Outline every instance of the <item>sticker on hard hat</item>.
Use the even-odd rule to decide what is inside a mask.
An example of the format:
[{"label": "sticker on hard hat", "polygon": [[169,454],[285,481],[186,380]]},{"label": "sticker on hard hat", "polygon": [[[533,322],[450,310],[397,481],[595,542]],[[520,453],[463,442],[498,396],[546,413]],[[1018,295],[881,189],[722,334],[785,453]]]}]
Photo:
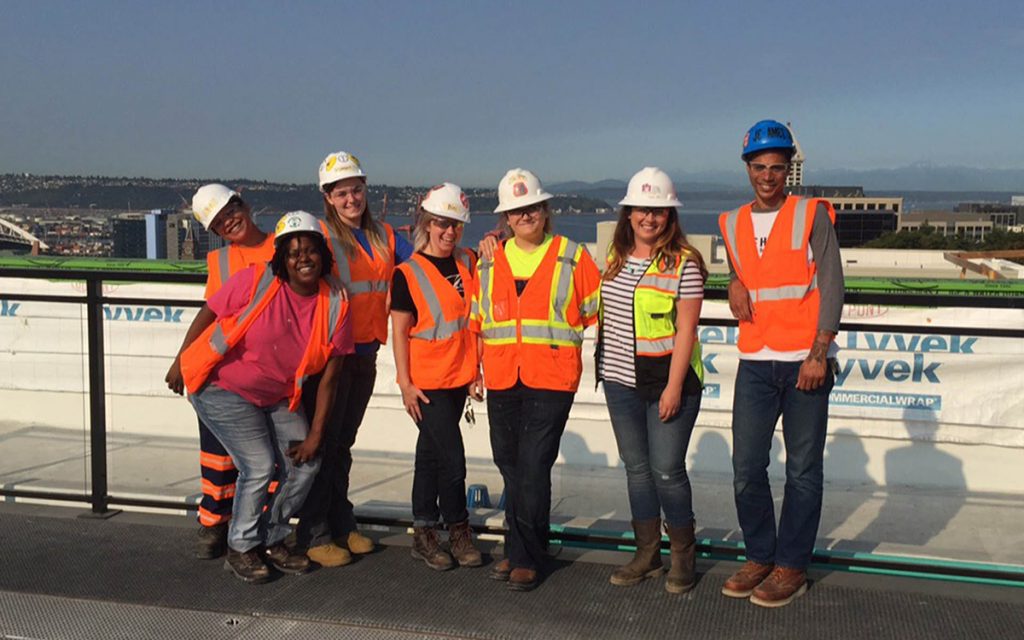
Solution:
[{"label": "sticker on hard hat", "polygon": [[525,182],[520,181],[514,184],[512,190],[513,196],[520,197],[526,195],[528,191],[528,189]]},{"label": "sticker on hard hat", "polygon": [[288,227],[293,228],[298,228],[302,223],[301,219],[297,216],[290,218],[286,221]]},{"label": "sticker on hard hat", "polygon": [[467,197],[464,193],[460,193],[460,201],[464,208],[467,210],[469,209],[469,202]]},{"label": "sticker on hard hat", "polygon": [[748,131],[744,136],[743,143],[743,147],[746,148],[749,144],[750,132]]}]

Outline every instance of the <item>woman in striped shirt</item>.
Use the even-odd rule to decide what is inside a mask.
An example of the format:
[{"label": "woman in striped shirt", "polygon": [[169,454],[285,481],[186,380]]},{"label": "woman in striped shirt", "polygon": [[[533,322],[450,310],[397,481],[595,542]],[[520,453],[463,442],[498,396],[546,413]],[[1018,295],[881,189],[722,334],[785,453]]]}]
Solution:
[{"label": "woman in striped shirt", "polygon": [[663,573],[660,552],[662,512],[671,543],[671,567],[664,586],[671,593],[683,593],[695,584],[695,545],[691,490],[685,467],[686,451],[700,406],[703,375],[696,333],[707,271],[700,253],[688,243],[678,221],[676,193],[669,177],[660,169],[649,167],[632,176],[614,234],[601,287],[601,315],[597,357],[597,379],[602,380],[620,456],[624,463],[637,550],[632,561],[612,572],[611,584],[627,587]]}]

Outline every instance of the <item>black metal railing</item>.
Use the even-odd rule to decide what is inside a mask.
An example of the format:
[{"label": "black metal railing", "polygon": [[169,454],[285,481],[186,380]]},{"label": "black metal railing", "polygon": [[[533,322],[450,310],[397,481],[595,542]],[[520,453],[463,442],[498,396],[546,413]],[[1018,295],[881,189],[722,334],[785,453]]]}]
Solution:
[{"label": "black metal railing", "polygon": [[[135,298],[103,295],[103,283],[204,283],[207,276],[200,273],[134,272],[108,270],[73,270],[0,267],[0,280],[19,279],[85,281],[85,295],[0,293],[0,298],[12,301],[52,302],[85,305],[87,310],[87,322],[90,467],[90,486],[88,494],[0,487],[0,495],[22,498],[89,503],[91,517],[107,517],[117,512],[111,505],[193,510],[197,504],[186,500],[129,497],[109,494],[107,460],[107,419],[104,357],[103,306],[108,303],[133,304],[164,304],[182,307],[202,307],[203,301],[151,297]],[[859,567],[898,574],[948,576],[969,579],[980,571],[984,578],[1024,586],[1024,574],[1015,571],[966,569],[933,564],[923,568],[920,561],[880,560],[816,553],[815,563],[855,570]],[[982,296],[904,293],[874,293],[846,292],[846,303],[912,307],[939,307],[1009,309],[1024,308],[1024,298],[1012,296]],[[1002,338],[1024,338],[1024,328],[1009,328],[901,325],[861,323],[842,323],[841,330],[863,331],[883,327],[889,331],[935,334],[953,333]],[[622,547],[623,539],[579,530],[553,531],[555,541]],[[742,548],[731,542],[706,540],[698,546],[706,557],[742,558]],[[371,524],[401,526],[409,524],[401,519],[371,517],[362,519]],[[701,318],[701,326],[737,326],[733,319]],[[708,288],[706,299],[723,300],[727,298],[725,289]],[[501,529],[485,529],[490,533],[504,534]]]}]

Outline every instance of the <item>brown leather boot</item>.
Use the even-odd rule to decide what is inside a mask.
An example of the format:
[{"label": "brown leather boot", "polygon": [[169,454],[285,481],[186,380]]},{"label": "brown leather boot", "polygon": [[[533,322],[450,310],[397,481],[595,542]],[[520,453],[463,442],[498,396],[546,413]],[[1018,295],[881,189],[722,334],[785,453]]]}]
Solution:
[{"label": "brown leather boot", "polygon": [[777,566],[752,592],[750,602],[759,606],[772,608],[784,606],[805,593],[807,589],[806,570]]},{"label": "brown leather boot", "polygon": [[635,535],[636,549],[633,559],[625,565],[614,570],[610,578],[611,584],[618,586],[633,586],[650,577],[656,577],[662,573],[663,567],[660,554],[661,534],[661,522],[660,518],[645,520],[633,520],[632,525]]},{"label": "brown leather boot", "polygon": [[729,597],[740,598],[748,598],[753,591],[774,569],[774,564],[762,564],[748,559],[739,570],[727,579],[722,589],[722,594]]},{"label": "brown leather boot", "polygon": [[696,555],[695,532],[695,523],[692,522],[685,527],[675,527],[666,524],[666,529],[670,542],[670,548],[671,566],[666,577],[665,588],[668,592],[677,594],[687,592],[695,586],[696,578],[695,567]]},{"label": "brown leather boot", "polygon": [[432,527],[415,527],[411,555],[415,559],[421,560],[432,569],[440,571],[451,569],[454,565],[450,555],[441,549],[436,529]]},{"label": "brown leather boot", "polygon": [[449,525],[449,546],[451,554],[461,567],[482,567],[483,561],[480,551],[473,545],[472,532],[468,520]]}]

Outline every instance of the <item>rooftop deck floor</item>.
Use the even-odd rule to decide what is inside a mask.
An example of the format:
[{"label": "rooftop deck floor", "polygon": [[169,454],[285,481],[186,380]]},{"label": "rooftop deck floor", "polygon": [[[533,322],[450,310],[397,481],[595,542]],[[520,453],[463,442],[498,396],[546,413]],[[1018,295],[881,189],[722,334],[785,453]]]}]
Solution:
[{"label": "rooftop deck floor", "polygon": [[486,568],[435,573],[409,557],[407,534],[376,530],[380,550],[343,568],[317,570],[302,576],[283,576],[263,586],[245,585],[223,570],[221,561],[199,561],[190,556],[195,524],[187,517],[125,512],[107,520],[75,518],[81,510],[9,503],[0,509],[0,636],[36,638],[633,638],[903,638],[1024,638],[1024,593],[1023,589],[815,571],[810,591],[787,608],[768,610],[718,594],[735,562],[700,562],[700,581],[692,593],[676,597],[666,593],[657,579],[629,589],[608,584],[609,564],[621,561],[623,553],[565,550],[554,560],[554,570],[534,593],[514,593],[486,578]]}]

